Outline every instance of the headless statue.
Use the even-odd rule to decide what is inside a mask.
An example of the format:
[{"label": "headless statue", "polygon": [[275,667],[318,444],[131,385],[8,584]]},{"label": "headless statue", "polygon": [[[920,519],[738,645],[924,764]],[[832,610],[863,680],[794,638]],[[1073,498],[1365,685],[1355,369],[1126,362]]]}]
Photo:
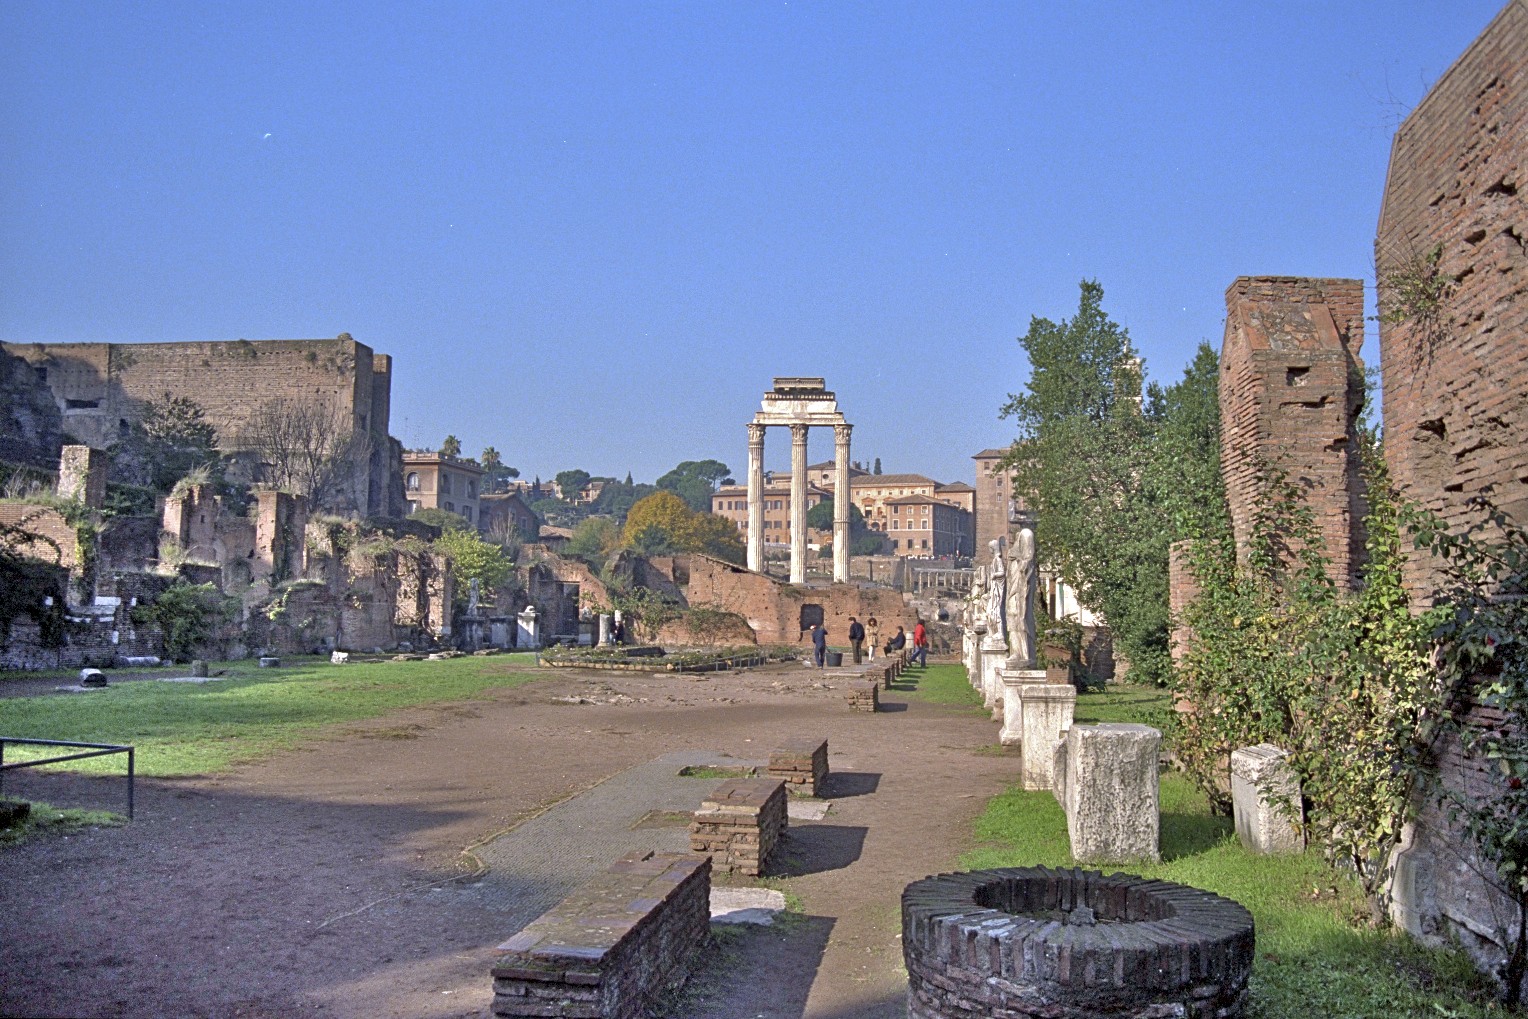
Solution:
[{"label": "headless statue", "polygon": [[1036,660],[1036,629],[1035,604],[1038,587],[1038,569],[1034,531],[1025,525],[1016,534],[1009,549],[1006,573],[1006,606],[1005,629],[1010,653],[1009,662],[1011,666],[1027,669],[1033,668]]}]

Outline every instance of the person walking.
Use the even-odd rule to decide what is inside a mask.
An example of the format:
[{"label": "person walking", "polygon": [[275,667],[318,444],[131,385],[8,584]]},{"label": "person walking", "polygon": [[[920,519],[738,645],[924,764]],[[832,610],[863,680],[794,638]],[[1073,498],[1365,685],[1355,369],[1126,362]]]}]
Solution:
[{"label": "person walking", "polygon": [[916,663],[927,668],[927,656],[928,644],[927,633],[924,622],[920,618],[915,625],[913,636],[913,650],[908,664]]},{"label": "person walking", "polygon": [[872,614],[865,623],[866,635],[866,646],[869,661],[874,662],[879,641],[879,625],[877,620]]},{"label": "person walking", "polygon": [[817,667],[825,666],[827,648],[826,643],[826,627],[820,622],[815,624],[812,629],[812,640],[814,648],[814,660]]},{"label": "person walking", "polygon": [[863,659],[863,648],[866,635],[865,627],[851,615],[847,633],[851,646],[854,664],[860,664]]}]

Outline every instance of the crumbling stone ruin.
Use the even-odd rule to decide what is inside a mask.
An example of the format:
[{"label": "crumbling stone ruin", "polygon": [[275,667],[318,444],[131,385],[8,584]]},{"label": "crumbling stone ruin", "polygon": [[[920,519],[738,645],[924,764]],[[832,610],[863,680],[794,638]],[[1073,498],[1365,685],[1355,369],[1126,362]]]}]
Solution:
[{"label": "crumbling stone ruin", "polygon": [[[1386,457],[1399,491],[1460,530],[1479,519],[1469,500],[1485,494],[1520,523],[1528,520],[1528,241],[1528,205],[1520,191],[1528,158],[1528,6],[1509,3],[1407,118],[1395,136],[1376,240]],[[1475,859],[1442,810],[1427,802],[1399,854],[1392,886],[1392,916],[1411,933],[1436,942],[1455,938],[1489,964],[1500,958],[1499,930],[1516,909],[1481,876],[1490,866]],[[1489,762],[1471,758],[1452,739],[1434,747],[1442,781],[1454,790],[1502,780]],[[1424,554],[1412,552],[1407,563],[1406,579],[1413,597],[1426,602],[1433,588],[1433,565]],[[1465,705],[1469,722],[1495,726],[1502,720],[1483,705]]]},{"label": "crumbling stone ruin", "polygon": [[1307,488],[1306,498],[1321,526],[1336,584],[1350,588],[1361,553],[1361,491],[1356,426],[1362,400],[1362,366],[1358,356],[1363,337],[1363,288],[1360,280],[1281,277],[1238,277],[1226,291],[1227,321],[1220,364],[1221,460],[1237,547],[1247,548],[1257,507],[1259,474],[1265,466],[1283,470]]},{"label": "crumbling stone ruin", "polygon": [[128,344],[0,344],[0,393],[7,397],[8,418],[0,421],[0,454],[19,454],[18,462],[51,468],[63,440],[105,451],[129,435],[150,401],[166,396],[188,398],[201,407],[226,453],[238,451],[261,409],[279,401],[320,409],[328,418],[362,438],[365,455],[354,458],[344,491],[345,507],[366,515],[402,516],[401,446],[388,435],[392,368],[391,359],[344,334],[338,339]]}]

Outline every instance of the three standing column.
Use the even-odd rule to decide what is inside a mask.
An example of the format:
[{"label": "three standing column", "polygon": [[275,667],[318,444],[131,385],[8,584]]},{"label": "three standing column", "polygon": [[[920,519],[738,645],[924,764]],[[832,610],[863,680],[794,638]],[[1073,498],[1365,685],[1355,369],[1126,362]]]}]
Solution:
[{"label": "three standing column", "polygon": [[792,470],[790,500],[790,530],[791,542],[790,583],[795,584],[805,584],[805,563],[807,547],[807,439],[809,426],[805,424],[791,424],[792,448]]},{"label": "three standing column", "polygon": [[747,507],[748,515],[747,546],[747,565],[750,570],[760,573],[764,568],[763,548],[764,544],[764,501],[763,462],[766,425],[750,423],[748,429]]},{"label": "three standing column", "polygon": [[833,548],[833,578],[835,583],[847,583],[850,577],[850,526],[851,512],[850,441],[852,426],[848,424],[835,424],[835,474]]}]

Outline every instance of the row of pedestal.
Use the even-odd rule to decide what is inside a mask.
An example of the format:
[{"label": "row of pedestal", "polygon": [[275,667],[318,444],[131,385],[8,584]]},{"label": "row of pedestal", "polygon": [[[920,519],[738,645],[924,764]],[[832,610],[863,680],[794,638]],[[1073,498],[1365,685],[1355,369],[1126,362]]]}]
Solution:
[{"label": "row of pedestal", "polygon": [[[984,704],[1002,724],[1000,743],[1020,750],[1020,782],[1024,790],[1053,792],[1066,814],[1072,854],[1080,863],[1159,858],[1160,817],[1159,772],[1161,733],[1150,726],[1123,723],[1074,726],[1077,692],[1069,682],[1047,682],[1045,670],[1014,667],[1002,636],[975,631],[965,633],[963,647],[969,680],[982,693]],[[1238,835],[1248,850],[1259,853],[1300,852],[1303,848],[1299,786],[1285,752],[1271,745],[1240,749],[1231,755],[1230,782]]]}]

